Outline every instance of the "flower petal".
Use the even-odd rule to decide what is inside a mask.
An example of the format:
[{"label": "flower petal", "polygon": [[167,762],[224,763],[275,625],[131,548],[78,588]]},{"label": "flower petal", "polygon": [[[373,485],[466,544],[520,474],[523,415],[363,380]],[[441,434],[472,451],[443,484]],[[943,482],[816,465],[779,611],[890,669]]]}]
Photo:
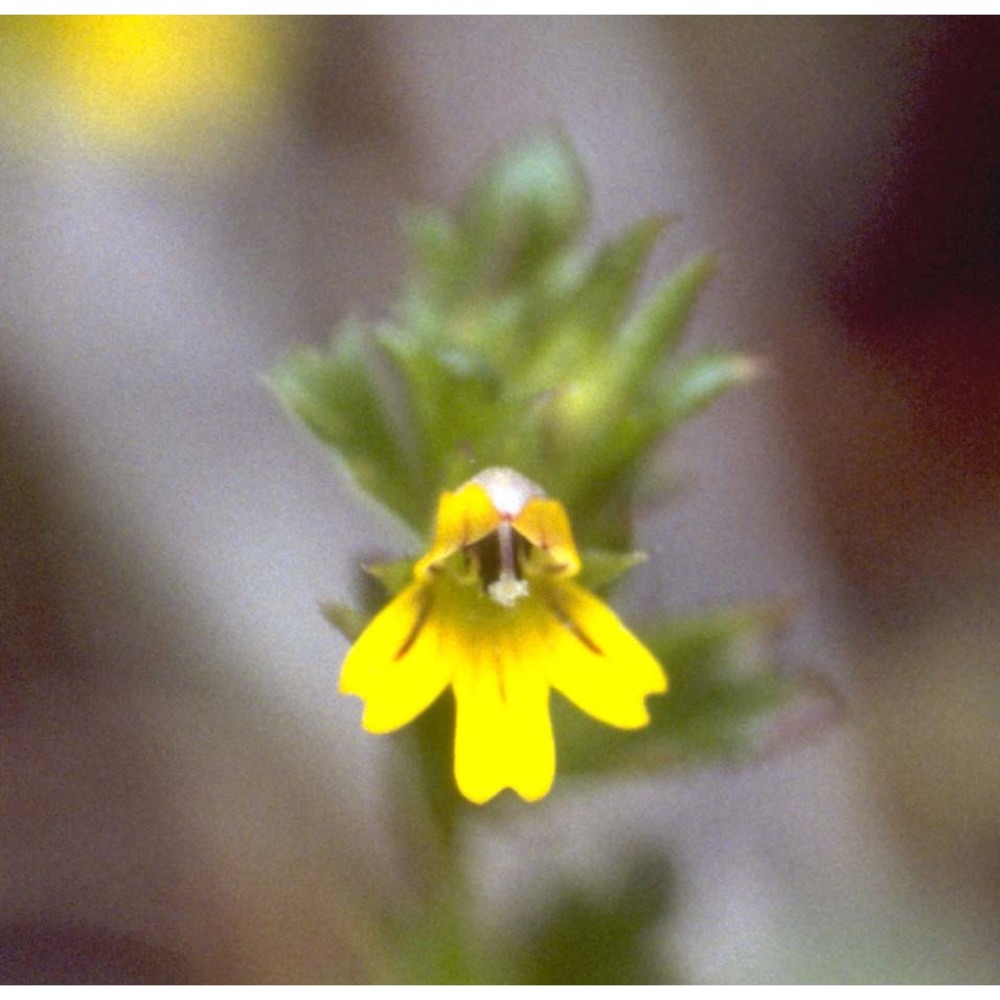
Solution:
[{"label": "flower petal", "polygon": [[527,503],[522,511],[512,522],[515,529],[544,555],[542,569],[548,574],[563,577],[570,577],[579,574],[581,561],[573,539],[568,517],[562,504],[555,500],[546,498],[533,498]]},{"label": "flower petal", "polygon": [[535,590],[551,616],[545,630],[548,655],[543,667],[552,686],[585,712],[602,722],[624,729],[640,728],[650,722],[645,702],[646,695],[667,691],[667,678],[659,663],[604,603],[579,586],[568,581],[554,581],[544,584],[538,580]]},{"label": "flower petal", "polygon": [[431,587],[415,582],[388,604],[371,622],[348,653],[342,669],[339,687],[340,693],[357,695],[365,701],[362,723],[367,731],[375,733],[389,732],[408,723],[423,711],[440,695],[451,679],[452,665],[448,658],[439,654],[439,632],[433,625],[433,595]]},{"label": "flower petal", "polygon": [[525,655],[532,651],[521,647],[517,635],[511,633],[509,642],[482,649],[478,655],[471,653],[456,671],[454,685],[457,708],[455,751],[455,776],[460,792],[473,803],[482,804],[509,786],[526,801],[535,801],[545,796],[553,784],[555,773],[555,748],[549,712],[549,686],[537,663]]},{"label": "flower petal", "polygon": [[502,519],[482,485],[470,482],[456,491],[443,493],[438,506],[434,541],[429,552],[416,563],[415,574],[418,579],[424,579],[431,568],[461,548],[478,541],[498,528]]}]

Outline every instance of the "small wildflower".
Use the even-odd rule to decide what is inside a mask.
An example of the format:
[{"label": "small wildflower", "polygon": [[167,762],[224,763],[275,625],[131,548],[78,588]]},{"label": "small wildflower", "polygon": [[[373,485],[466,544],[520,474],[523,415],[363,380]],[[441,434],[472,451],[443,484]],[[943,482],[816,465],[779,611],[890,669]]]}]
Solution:
[{"label": "small wildflower", "polygon": [[593,718],[623,729],[640,728],[649,722],[645,696],[666,691],[668,681],[659,663],[604,603],[574,581],[582,566],[565,509],[530,480],[508,468],[490,468],[440,499],[432,548],[414,566],[413,581],[375,617],[346,656],[339,691],[364,699],[363,727],[371,733],[386,733],[408,724],[451,686],[456,699],[455,776],[459,791],[472,802],[484,803],[508,786],[529,802],[547,795],[555,776],[555,751],[548,697],[552,687]]},{"label": "small wildflower", "polygon": [[0,85],[17,95],[8,111],[29,136],[55,125],[91,148],[115,155],[152,155],[189,162],[198,157],[224,155],[256,135],[279,111],[289,63],[281,42],[292,30],[281,19],[229,16],[101,15],[6,18],[0,38]]}]

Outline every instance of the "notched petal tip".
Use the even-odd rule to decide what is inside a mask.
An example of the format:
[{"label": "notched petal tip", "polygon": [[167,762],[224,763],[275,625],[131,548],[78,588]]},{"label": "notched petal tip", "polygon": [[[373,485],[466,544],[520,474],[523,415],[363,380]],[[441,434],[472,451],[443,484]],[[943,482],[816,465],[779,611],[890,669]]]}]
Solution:
[{"label": "notched petal tip", "polygon": [[547,641],[550,653],[547,663],[548,678],[552,686],[582,710],[602,722],[623,729],[639,729],[651,722],[645,698],[666,692],[668,685],[666,674],[659,662],[604,603],[582,588],[568,581],[552,582],[544,595],[552,616],[552,627],[548,630]]},{"label": "notched petal tip", "polygon": [[455,746],[455,779],[461,793],[474,804],[484,804],[508,787],[526,801],[538,801],[550,791],[555,778],[555,748],[549,711],[549,689],[544,675],[529,663],[513,661],[505,664],[502,677],[492,662],[482,661],[476,664],[466,664],[456,675],[454,681],[457,711]]},{"label": "notched petal tip", "polygon": [[405,725],[426,709],[444,690],[451,678],[451,667],[447,658],[440,655],[438,639],[431,614],[432,596],[425,585],[416,582],[391,601],[372,621],[348,653],[342,669],[338,687],[341,693],[360,697],[365,705],[361,724],[368,732],[385,733]]},{"label": "notched petal tip", "polygon": [[549,794],[554,784],[555,772],[554,766],[550,774],[543,776],[540,780],[526,781],[515,778],[503,778],[484,781],[459,770],[456,765],[456,784],[462,796],[475,805],[484,805],[494,799],[504,791],[510,790],[525,802],[532,803],[540,801]]}]

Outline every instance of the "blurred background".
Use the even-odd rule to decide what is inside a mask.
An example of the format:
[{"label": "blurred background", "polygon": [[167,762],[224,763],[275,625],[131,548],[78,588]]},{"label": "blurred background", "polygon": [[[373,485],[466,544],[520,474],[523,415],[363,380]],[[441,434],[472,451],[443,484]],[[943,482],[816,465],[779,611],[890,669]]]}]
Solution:
[{"label": "blurred background", "polygon": [[399,215],[406,204],[454,201],[493,152],[540,129],[558,127],[576,147],[593,182],[594,245],[645,215],[667,212],[675,221],[650,270],[654,277],[701,249],[717,249],[722,264],[695,317],[692,341],[739,347],[764,361],[768,377],[726,399],[676,439],[663,458],[687,486],[673,504],[643,510],[638,536],[654,557],[626,591],[626,607],[692,609],[727,600],[795,599],[790,654],[819,667],[841,692],[844,719],[744,767],[682,771],[609,789],[563,784],[540,806],[473,829],[467,847],[486,927],[530,911],[560,878],[599,888],[623,843],[644,843],[672,859],[672,911],[654,943],[686,979],[703,982],[995,982],[1000,968],[1000,603],[1000,24],[993,19],[4,18],[0,24],[0,979],[9,982],[347,982],[363,980],[373,909],[411,899],[419,879],[385,833],[387,744],[360,731],[358,705],[334,691],[345,644],[317,612],[321,599],[347,600],[358,560],[413,550],[414,540],[368,505],[270,398],[259,376],[293,345],[324,344],[339,319],[383,316],[406,270]]}]

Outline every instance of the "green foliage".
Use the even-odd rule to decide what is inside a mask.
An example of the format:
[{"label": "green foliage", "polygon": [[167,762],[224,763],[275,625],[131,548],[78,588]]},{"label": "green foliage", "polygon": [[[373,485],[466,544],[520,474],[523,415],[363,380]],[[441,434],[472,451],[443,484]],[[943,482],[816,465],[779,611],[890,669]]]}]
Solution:
[{"label": "green foliage", "polygon": [[[647,258],[664,227],[661,219],[642,221],[588,259],[577,244],[588,217],[588,193],[579,163],[563,139],[546,137],[503,156],[477,183],[453,217],[435,208],[413,212],[408,225],[412,258],[412,277],[390,321],[369,329],[353,323],[338,332],[328,352],[304,351],[292,355],[271,374],[271,386],[286,406],[340,457],[359,485],[419,533],[426,533],[438,494],[490,465],[507,465],[534,479],[566,505],[584,545],[614,549],[628,548],[630,502],[636,482],[664,434],[723,390],[753,374],[744,358],[720,353],[676,361],[681,332],[714,265],[710,257],[698,257],[669,277],[636,309],[632,304]],[[391,406],[382,382],[402,387]]]},{"label": "green foliage", "polygon": [[419,530],[426,523],[432,501],[418,488],[424,475],[389,405],[386,394],[381,390],[361,331],[347,326],[326,353],[305,349],[289,355],[272,371],[268,383],[281,402],[345,463],[360,487]]}]

